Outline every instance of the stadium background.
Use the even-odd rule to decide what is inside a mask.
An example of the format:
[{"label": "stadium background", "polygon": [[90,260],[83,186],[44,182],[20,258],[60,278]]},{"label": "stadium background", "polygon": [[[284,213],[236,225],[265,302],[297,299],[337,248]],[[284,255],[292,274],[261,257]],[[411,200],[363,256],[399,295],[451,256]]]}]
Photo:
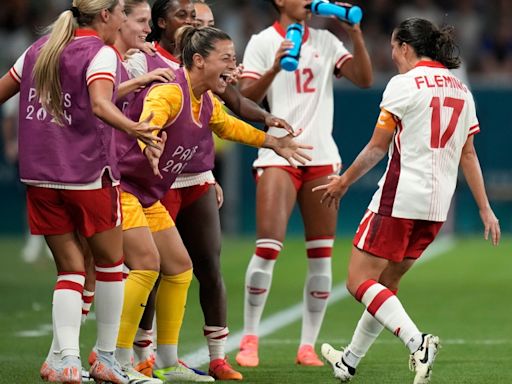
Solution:
[{"label": "stadium background", "polygon": [[[397,1],[393,0],[354,1],[364,9],[363,29],[374,67],[376,83],[370,90],[358,90],[341,80],[335,82],[335,136],[346,164],[350,164],[371,135],[377,115],[381,93],[387,81],[396,71],[390,59],[389,35],[396,22],[408,16],[419,16],[457,25],[465,68],[462,74],[468,78],[476,99],[482,132],[475,138],[491,201],[506,235],[500,247],[494,248],[482,240],[478,213],[462,176],[457,190],[451,219],[446,228],[457,236],[444,237],[435,242],[428,257],[408,274],[400,288],[400,299],[422,328],[434,331],[442,337],[444,347],[435,367],[433,384],[508,384],[512,382],[510,359],[512,355],[512,320],[508,306],[512,289],[510,251],[512,247],[512,137],[509,113],[512,102],[512,0]],[[56,268],[46,256],[29,265],[20,258],[26,227],[23,187],[17,181],[16,168],[3,154],[4,143],[0,142],[0,367],[0,383],[32,384],[39,381],[38,371],[51,341],[51,298]],[[290,224],[285,246],[274,273],[273,286],[264,315],[265,336],[261,341],[261,367],[257,370],[242,369],[246,383],[334,383],[327,368],[309,369],[293,365],[300,328],[300,307],[305,269],[302,225],[296,211]],[[222,183],[225,189],[226,206],[221,210],[225,235],[222,254],[222,266],[229,298],[228,316],[231,333],[227,349],[232,362],[243,324],[243,287],[245,270],[254,246],[254,184],[250,170],[255,150],[231,145],[223,150]],[[351,236],[386,164],[381,165],[357,183],[342,202],[340,213],[339,236],[334,247],[333,264],[334,289],[319,340],[345,346],[361,313],[361,305],[347,298],[344,283]],[[70,5],[68,0],[3,0],[0,9],[0,72],[5,73],[19,55],[37,36],[37,31]],[[210,0],[219,26],[228,31],[235,41],[240,59],[250,35],[270,25],[277,16],[266,0]],[[356,384],[411,382],[403,346],[388,334],[383,334],[358,369]],[[186,315],[180,338],[180,354],[190,365],[203,367],[207,360],[202,331],[203,320],[197,300],[198,288],[195,280],[190,289]],[[81,344],[84,359],[94,343],[95,321],[87,321],[82,329]],[[338,25],[325,18],[315,18],[313,25],[329,28],[347,42],[347,37]],[[0,122],[9,117],[9,109],[1,108]]]},{"label": "stadium background", "polygon": [[[365,11],[362,26],[375,70],[375,85],[369,90],[356,89],[343,80],[336,81],[334,135],[341,151],[345,164],[350,164],[371,135],[382,91],[388,79],[396,73],[390,58],[389,35],[397,21],[409,16],[420,15],[441,23],[449,23],[457,27],[460,48],[465,66],[459,74],[467,79],[475,95],[482,132],[476,138],[476,144],[487,184],[490,199],[500,220],[504,232],[512,232],[512,159],[509,148],[512,138],[508,108],[512,103],[512,2],[505,0],[473,0],[443,1],[421,0],[411,1],[368,0],[355,2]],[[256,153],[253,149],[237,146],[227,146],[222,153],[221,183],[226,190],[226,204],[222,211],[223,229],[230,234],[254,234],[254,184],[251,172],[251,163]],[[3,4],[0,19],[0,70],[4,73],[31,41],[37,37],[37,33],[61,11],[69,6],[69,1],[10,0]],[[269,25],[277,16],[267,0],[211,0],[218,27],[225,29],[233,37],[241,61],[246,43],[251,35]],[[2,156],[0,164],[0,211],[5,219],[0,221],[0,234],[22,234],[25,227],[24,200],[23,187],[18,186],[16,168]],[[344,200],[340,210],[339,233],[347,235],[352,233],[369,199],[384,168],[383,164],[356,184]],[[454,201],[454,220],[451,226],[459,233],[473,233],[481,231],[479,217],[463,178],[461,177]],[[311,25],[329,29],[350,45],[341,27],[327,18],[315,17]],[[301,234],[302,229],[299,215],[295,211],[289,226],[289,233]]]}]

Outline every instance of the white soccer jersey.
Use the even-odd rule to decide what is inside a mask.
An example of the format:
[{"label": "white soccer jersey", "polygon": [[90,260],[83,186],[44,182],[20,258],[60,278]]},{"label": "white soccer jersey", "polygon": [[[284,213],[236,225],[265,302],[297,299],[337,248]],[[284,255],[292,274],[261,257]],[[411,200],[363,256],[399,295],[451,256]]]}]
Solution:
[{"label": "white soccer jersey", "polygon": [[[339,68],[352,57],[341,41],[328,31],[312,29],[306,26],[301,50],[298,69],[293,72],[281,71],[277,74],[268,91],[266,96],[272,114],[286,120],[296,129],[303,128],[304,132],[296,138],[297,142],[311,145],[315,148],[307,153],[312,156],[312,160],[307,165],[324,165],[341,163],[341,159],[335,142],[332,136],[334,107],[333,98],[333,76],[335,68]],[[241,78],[249,78],[258,79],[271,68],[274,62],[276,53],[285,37],[285,29],[277,22],[270,27],[251,37],[245,52],[243,63],[245,68]],[[288,165],[287,161],[268,149],[260,149],[253,166]],[[284,130],[272,126],[268,132],[275,136],[285,136]]]},{"label": "white soccer jersey", "polygon": [[473,98],[468,88],[447,69],[439,63],[431,61],[423,61],[410,71],[392,78],[384,91],[381,107],[394,115],[398,121],[393,140],[390,146],[388,166],[385,173],[379,182],[379,187],[369,206],[369,210],[387,216],[434,221],[445,221],[456,185],[457,175],[462,149],[468,137],[480,131]]}]

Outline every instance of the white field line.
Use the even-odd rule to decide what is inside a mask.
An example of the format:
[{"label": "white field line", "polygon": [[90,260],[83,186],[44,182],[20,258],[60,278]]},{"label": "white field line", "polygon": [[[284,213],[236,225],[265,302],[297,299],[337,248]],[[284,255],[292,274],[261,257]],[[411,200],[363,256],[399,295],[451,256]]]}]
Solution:
[{"label": "white field line", "polygon": [[[481,346],[507,345],[512,344],[512,339],[444,339],[445,338],[441,339],[441,345],[483,345]],[[285,339],[272,338],[268,339],[263,339],[260,344],[265,345],[288,345],[297,343],[297,339]],[[318,344],[319,343],[327,342],[334,345],[346,345],[351,341],[348,339],[330,339],[328,340],[318,340]],[[374,344],[395,344],[398,342],[394,339],[386,340],[377,339]]]},{"label": "white field line", "polygon": [[[271,334],[301,319],[303,306],[301,302],[274,314],[265,319],[260,323],[259,332],[259,337],[262,338]],[[448,251],[453,248],[456,242],[452,237],[443,237],[435,241],[432,245],[419,260],[418,264],[428,261]],[[208,348],[204,346],[182,357],[182,360],[192,367],[200,366],[209,362],[209,355]],[[346,289],[344,281],[333,288],[328,302],[328,306],[342,300],[350,295]],[[238,348],[241,339],[244,331],[240,330],[235,333],[231,333],[226,344],[225,349],[226,353],[232,352]]]}]

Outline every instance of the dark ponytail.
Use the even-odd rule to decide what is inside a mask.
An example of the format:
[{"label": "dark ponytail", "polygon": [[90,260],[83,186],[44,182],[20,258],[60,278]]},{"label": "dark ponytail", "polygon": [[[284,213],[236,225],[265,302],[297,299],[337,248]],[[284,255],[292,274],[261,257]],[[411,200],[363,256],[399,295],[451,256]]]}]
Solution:
[{"label": "dark ponytail", "polygon": [[458,48],[454,40],[453,33],[455,29],[451,26],[445,26],[440,29],[428,20],[417,18],[410,18],[403,21],[394,31],[394,39],[400,43],[406,43],[413,47],[416,53],[419,57],[423,56],[428,57],[439,62],[449,69],[459,68],[461,61],[458,54]]},{"label": "dark ponytail", "polygon": [[222,40],[231,40],[228,34],[221,30],[213,27],[202,27],[198,28],[186,25],[178,29],[175,37],[177,50],[181,61],[185,67],[190,70],[193,65],[193,57],[196,53],[205,58],[209,56],[210,52],[214,50],[216,42]]}]

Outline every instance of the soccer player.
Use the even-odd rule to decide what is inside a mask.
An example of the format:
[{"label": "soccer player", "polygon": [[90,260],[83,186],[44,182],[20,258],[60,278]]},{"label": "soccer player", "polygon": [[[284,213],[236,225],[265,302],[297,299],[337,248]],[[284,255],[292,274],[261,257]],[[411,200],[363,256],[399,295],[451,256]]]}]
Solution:
[{"label": "soccer player", "polygon": [[214,26],[215,22],[214,20],[214,16],[210,7],[204,0],[194,0],[194,7],[196,15],[195,16],[195,25],[199,27]]},{"label": "soccer player", "polygon": [[316,187],[315,191],[324,191],[322,201],[325,205],[338,207],[339,201],[353,183],[369,171],[389,152],[389,161],[385,172],[355,235],[348,271],[347,287],[351,294],[366,307],[348,347],[338,351],[328,344],[322,345],[322,354],[331,363],[335,376],[345,383],[354,376],[357,365],[383,328],[387,328],[404,343],[410,352],[410,369],[415,372],[414,384],[429,383],[433,364],[439,347],[439,337],[421,332],[405,311],[396,295],[400,280],[435,238],[446,218],[456,183],[459,164],[462,169],[479,209],[484,228],[485,240],[490,235],[493,246],[500,241],[500,227],[487,198],[477,155],[473,143],[473,135],[480,131],[472,93],[450,70],[459,66],[451,27],[438,28],[426,19],[413,18],[403,21],[394,31],[391,39],[392,57],[400,73],[387,84],[380,106],[381,111],[371,140],[343,175],[333,176],[328,184]]},{"label": "soccer player", "polygon": [[50,34],[41,38],[25,51],[8,73],[0,81],[0,104],[20,91],[19,161],[21,181],[27,185],[27,203],[30,229],[33,234],[44,235],[55,259],[58,275],[53,297],[52,313],[54,337],[53,356],[45,361],[41,369],[42,379],[52,382],[78,383],[82,381],[79,345],[79,340],[85,272],[84,253],[76,232],[85,237],[94,258],[96,273],[96,314],[98,330],[98,359],[89,372],[94,380],[128,384],[128,379],[121,370],[113,355],[118,331],[123,298],[122,273],[122,239],[118,184],[119,179],[112,127],[143,140],[152,146],[156,146],[151,127],[144,121],[137,123],[126,118],[113,104],[118,83],[118,60],[114,51],[106,45],[113,43],[118,30],[125,20],[123,0],[75,0],[69,10],[62,12],[51,28]]},{"label": "soccer player", "polygon": [[222,108],[222,104],[209,92],[224,93],[230,73],[236,68],[233,43],[225,33],[213,28],[198,29],[188,26],[182,31],[180,45],[185,69],[177,69],[175,82],[167,83],[157,83],[138,94],[125,111],[129,117],[139,115],[142,121],[149,118],[152,123],[161,128],[161,137],[165,144],[163,151],[151,166],[144,162],[144,155],[150,157],[160,151],[149,146],[141,145],[126,135],[120,135],[121,147],[126,149],[120,158],[119,165],[121,172],[124,242],[126,262],[131,270],[126,283],[125,299],[116,355],[122,365],[130,365],[131,349],[140,319],[149,294],[161,270],[162,276],[156,299],[156,308],[158,329],[157,338],[157,354],[154,375],[165,381],[213,381],[213,377],[197,375],[179,363],[177,355],[178,336],[184,313],[188,287],[192,277],[192,263],[170,215],[159,201],[167,192],[178,175],[189,168],[200,167],[213,161],[213,152],[203,150],[203,142],[211,139],[211,129],[221,137],[259,147],[269,147],[291,161],[304,162],[310,158],[302,151],[311,147],[295,143],[290,135],[278,138],[268,135],[229,115]]},{"label": "soccer player", "polygon": [[[258,328],[269,292],[275,263],[282,248],[289,217],[296,202],[300,207],[305,229],[305,237],[308,269],[303,294],[304,305],[301,338],[295,363],[308,366],[323,366],[314,349],[321,326],[331,288],[331,257],[337,221],[337,211],[320,204],[317,194],[311,192],[312,188],[326,183],[328,176],[336,174],[341,167],[341,159],[332,135],[333,121],[333,76],[345,77],[359,87],[369,87],[372,81],[371,64],[359,25],[342,24],[353,42],[354,54],[349,53],[341,41],[327,31],[308,28],[306,21],[312,14],[304,7],[311,1],[295,0],[276,0],[272,2],[279,13],[279,19],[272,26],[253,36],[249,42],[244,55],[244,70],[240,82],[241,93],[257,102],[266,99],[272,113],[286,119],[291,125],[305,128],[298,141],[313,145],[313,160],[305,166],[299,166],[296,170],[267,150],[260,150],[253,165],[257,179],[256,202],[257,239],[256,248],[247,269],[245,283],[244,320],[244,333],[236,359],[241,366],[254,367],[259,365],[258,346]],[[298,69],[293,72],[282,71],[280,67],[280,60],[293,45],[284,38],[287,27],[293,23],[300,23],[305,26]],[[269,133],[276,133],[275,128],[270,128]]]},{"label": "soccer player", "polygon": [[[178,176],[170,191],[161,200],[175,222],[194,265],[194,273],[200,284],[200,301],[205,321],[203,331],[207,341],[210,355],[209,375],[221,380],[240,380],[243,376],[231,367],[226,359],[224,347],[229,333],[226,317],[226,294],[220,268],[221,236],[219,214],[219,205],[221,201],[220,189],[212,173],[213,163],[187,168],[184,173]],[[135,76],[143,75],[151,69],[167,65],[176,70],[179,66],[180,61],[177,57],[175,34],[179,27],[193,24],[195,16],[194,5],[190,0],[157,0],[152,8],[153,31],[151,35],[155,42],[156,55],[140,54],[131,56],[128,62],[129,71]],[[290,129],[289,125],[260,108],[252,101],[241,96],[234,87],[228,86],[221,97],[229,108],[239,115],[248,120],[264,122],[268,125],[279,126]],[[141,368],[148,365],[145,361],[150,361],[150,331],[153,319],[147,314],[152,302],[150,298],[138,333],[135,347],[137,360],[136,364]],[[203,150],[208,151],[214,156],[213,140],[208,139]],[[201,221],[197,222],[197,217],[202,217]]]}]

